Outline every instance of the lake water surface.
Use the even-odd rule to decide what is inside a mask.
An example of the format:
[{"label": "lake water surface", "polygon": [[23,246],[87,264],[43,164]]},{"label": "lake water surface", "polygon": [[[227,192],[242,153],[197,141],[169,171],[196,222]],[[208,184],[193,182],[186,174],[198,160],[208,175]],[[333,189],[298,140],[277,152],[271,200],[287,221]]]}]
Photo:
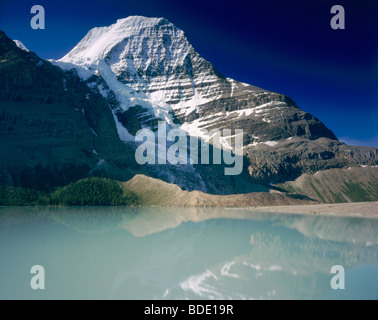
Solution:
[{"label": "lake water surface", "polygon": [[[378,219],[372,219],[276,214],[271,213],[257,214],[247,210],[212,208],[94,208],[0,208],[0,299],[378,299]],[[46,290],[32,290],[30,284],[33,275],[29,271],[33,265],[42,265],[45,270]],[[333,290],[329,284],[333,276],[330,272],[333,265],[342,265],[345,270],[345,290]]]}]

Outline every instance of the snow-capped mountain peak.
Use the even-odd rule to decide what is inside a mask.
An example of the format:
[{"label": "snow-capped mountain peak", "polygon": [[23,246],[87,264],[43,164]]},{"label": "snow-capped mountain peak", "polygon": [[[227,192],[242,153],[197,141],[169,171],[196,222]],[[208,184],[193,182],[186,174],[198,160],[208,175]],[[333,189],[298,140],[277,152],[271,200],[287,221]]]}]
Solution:
[{"label": "snow-capped mountain peak", "polygon": [[[100,75],[115,95],[121,109],[114,112],[120,114],[121,110],[126,111],[131,107],[139,106],[143,108],[143,117],[150,120],[143,122],[142,127],[154,121],[151,116],[164,120],[171,124],[175,122],[174,118],[194,114],[205,104],[217,99],[253,92],[263,92],[259,88],[244,84],[225,77],[216,70],[212,64],[201,57],[189,42],[184,32],[164,18],[149,18],[138,16],[132,16],[118,21],[109,27],[94,28],[77,44],[73,50],[56,63],[64,69],[76,68],[83,79],[87,79],[94,75]],[[121,137],[131,137],[120,132]],[[118,122],[118,128],[122,127]],[[150,114],[149,118],[146,113]]]},{"label": "snow-capped mountain peak", "polygon": [[140,16],[133,16],[126,18],[117,20],[116,24],[106,27],[98,27],[91,29],[83,39],[76,45],[74,49],[59,61],[73,63],[80,65],[86,65],[96,63],[97,60],[105,58],[109,51],[125,39],[134,37],[141,34],[142,30],[165,24],[169,24],[169,22],[163,18],[148,18]]},{"label": "snow-capped mountain peak", "polygon": [[[164,18],[149,18],[138,16],[132,16],[118,21],[109,27],[94,28],[79,42],[75,48],[58,62],[63,67],[80,66],[79,74],[86,78],[97,71],[105,78],[109,71],[115,75],[118,81],[133,90],[147,94],[154,104],[169,104],[175,109],[180,108],[185,113],[193,112],[195,107],[218,97],[237,92],[236,87],[251,90],[262,91],[255,87],[232,83],[217,71],[214,66],[199,55],[189,42],[184,32]],[[208,85],[214,85],[213,90],[209,90]]]}]

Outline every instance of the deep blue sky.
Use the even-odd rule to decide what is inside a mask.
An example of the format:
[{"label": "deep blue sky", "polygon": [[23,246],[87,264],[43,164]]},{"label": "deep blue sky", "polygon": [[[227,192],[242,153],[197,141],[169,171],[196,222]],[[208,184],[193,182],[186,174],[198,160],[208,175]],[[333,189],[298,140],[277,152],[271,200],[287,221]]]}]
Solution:
[{"label": "deep blue sky", "polygon": [[[43,58],[61,58],[93,27],[110,25],[120,18],[135,15],[166,18],[185,31],[190,41],[201,55],[211,62],[226,76],[261,87],[268,90],[283,93],[293,98],[299,107],[321,119],[339,138],[352,144],[378,146],[378,0],[247,0],[210,1],[204,0],[112,0],[102,1],[64,0],[60,1],[44,0],[0,0],[0,29],[5,31],[12,39],[19,39],[31,50]],[[33,30],[30,26],[30,8],[36,4],[43,5],[46,11],[46,30]],[[343,4],[346,14],[346,29],[334,31],[330,26],[331,15],[330,10],[334,4]]]}]

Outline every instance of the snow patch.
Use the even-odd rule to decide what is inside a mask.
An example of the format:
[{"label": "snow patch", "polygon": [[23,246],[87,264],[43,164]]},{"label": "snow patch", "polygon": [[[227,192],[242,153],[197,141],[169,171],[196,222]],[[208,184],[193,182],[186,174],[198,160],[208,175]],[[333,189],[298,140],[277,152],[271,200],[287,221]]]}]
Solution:
[{"label": "snow patch", "polygon": [[66,87],[67,83],[67,80],[63,78],[62,81],[63,87],[65,92],[66,91],[67,93],[68,89],[67,91],[67,85]]},{"label": "snow patch", "polygon": [[134,142],[135,141],[135,137],[129,133],[127,129],[120,123],[114,111],[112,111],[114,120],[115,120],[117,131],[121,141],[126,142],[130,142],[130,141]]},{"label": "snow patch", "polygon": [[172,109],[183,110],[181,111],[187,115],[188,115],[197,110],[199,106],[203,105],[213,100],[214,99],[209,99],[202,96],[197,92],[196,91],[194,95],[190,100],[184,101],[186,100],[181,100],[180,102],[176,104],[172,104],[171,107]]},{"label": "snow patch", "polygon": [[246,263],[242,263],[246,266],[248,266],[253,269],[257,271],[258,272],[262,269],[260,265],[249,264],[245,262]]},{"label": "snow patch", "polygon": [[58,60],[48,59],[48,61],[52,63],[54,65],[59,67],[65,71],[67,71],[76,70],[77,74],[81,79],[85,81],[89,79],[95,72],[92,66],[80,66],[73,63],[65,62]]},{"label": "snow patch", "polygon": [[96,132],[95,132],[93,128],[90,128],[93,134],[97,137],[98,136]]},{"label": "snow patch", "polygon": [[109,93],[109,90],[104,87],[103,84],[100,84],[98,87],[99,91],[104,98],[108,98],[107,97]]},{"label": "snow patch", "polygon": [[262,142],[265,144],[272,147],[278,144],[278,142],[274,141],[265,141],[267,142]]},{"label": "snow patch", "polygon": [[13,40],[17,46],[19,48],[25,51],[30,52],[27,48],[21,41],[17,40]]},{"label": "snow patch", "polygon": [[273,265],[268,268],[269,271],[274,271],[272,272],[277,271],[281,271],[282,269],[282,267],[278,265]]},{"label": "snow patch", "polygon": [[95,82],[87,82],[87,86],[91,89],[95,89],[97,87],[97,83]]},{"label": "snow patch", "polygon": [[211,271],[207,270],[204,273],[197,275],[190,276],[189,278],[180,284],[180,287],[185,291],[191,291],[195,294],[201,297],[209,295],[219,296],[221,295],[210,286],[204,283],[207,279],[213,279],[218,280],[218,279]]},{"label": "snow patch", "polygon": [[222,276],[225,276],[233,278],[239,278],[239,276],[237,274],[231,273],[230,272],[231,267],[235,264],[235,261],[231,261],[233,262],[227,263],[221,268],[221,272]]}]

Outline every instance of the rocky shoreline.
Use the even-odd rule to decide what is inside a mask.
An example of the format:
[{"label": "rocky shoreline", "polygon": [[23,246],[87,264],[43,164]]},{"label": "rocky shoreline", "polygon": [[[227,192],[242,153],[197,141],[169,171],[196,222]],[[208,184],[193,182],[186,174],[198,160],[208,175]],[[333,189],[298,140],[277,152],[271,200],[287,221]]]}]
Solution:
[{"label": "rocky shoreline", "polygon": [[302,205],[280,206],[266,206],[262,207],[244,208],[247,210],[253,212],[263,212],[286,213],[298,214],[313,215],[323,215],[342,216],[353,217],[374,218],[378,218],[378,202],[359,202],[357,203],[326,204]]}]

